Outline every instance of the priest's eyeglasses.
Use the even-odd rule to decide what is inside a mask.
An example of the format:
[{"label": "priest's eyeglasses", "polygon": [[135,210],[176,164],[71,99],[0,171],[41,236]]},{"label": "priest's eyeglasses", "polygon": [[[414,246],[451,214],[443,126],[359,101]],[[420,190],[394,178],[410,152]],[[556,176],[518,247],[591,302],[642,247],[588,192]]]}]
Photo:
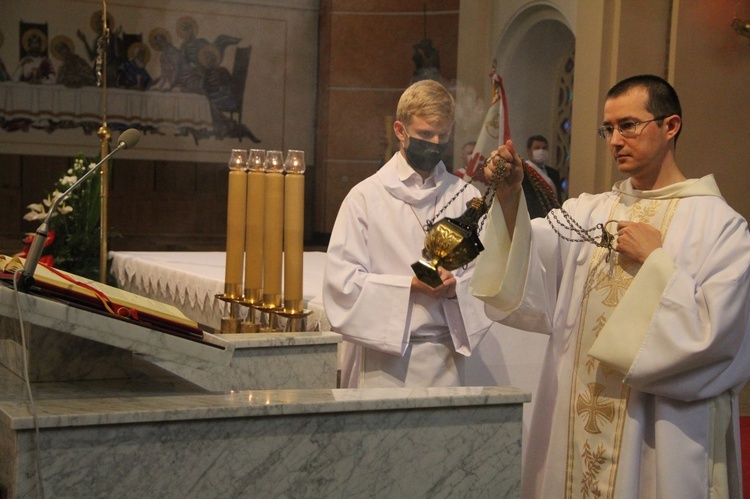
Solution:
[{"label": "priest's eyeglasses", "polygon": [[615,126],[613,125],[607,125],[599,127],[597,130],[598,135],[603,139],[610,140],[613,134],[615,129],[617,129],[621,135],[626,138],[633,138],[638,136],[645,127],[641,127],[641,125],[645,125],[651,122],[664,120],[669,116],[663,116],[649,120],[636,122],[627,122],[621,123]]}]

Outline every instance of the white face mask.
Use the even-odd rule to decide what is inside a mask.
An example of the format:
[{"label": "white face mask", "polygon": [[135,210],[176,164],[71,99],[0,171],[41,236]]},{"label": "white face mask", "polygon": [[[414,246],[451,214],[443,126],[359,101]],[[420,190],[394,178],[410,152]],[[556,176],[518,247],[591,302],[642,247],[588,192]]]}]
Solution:
[{"label": "white face mask", "polygon": [[545,164],[549,158],[549,154],[548,150],[544,149],[536,149],[532,151],[532,159],[534,163],[539,164]]}]

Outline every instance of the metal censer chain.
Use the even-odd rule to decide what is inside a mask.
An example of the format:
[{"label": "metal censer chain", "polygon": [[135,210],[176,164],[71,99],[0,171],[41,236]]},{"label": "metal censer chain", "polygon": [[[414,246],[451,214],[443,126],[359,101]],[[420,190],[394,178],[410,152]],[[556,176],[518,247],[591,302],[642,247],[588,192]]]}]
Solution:
[{"label": "metal censer chain", "polygon": [[[491,203],[502,175],[507,170],[507,161],[498,154],[494,154],[485,161],[483,166],[486,167],[493,163],[494,158],[498,160],[497,171],[498,175],[493,175],[489,180],[489,184],[481,200],[486,204]],[[462,193],[476,178],[483,169],[477,169],[470,179],[465,185],[458,190],[432,218],[426,221],[423,228],[425,232],[429,232],[435,222],[440,216]],[[477,233],[481,232],[487,216],[483,216],[477,231]]]},{"label": "metal censer chain", "polygon": [[[545,186],[541,184],[542,180],[535,175],[528,175],[530,181],[535,193],[540,201],[544,209],[547,213],[546,218],[548,222],[556,234],[561,238],[569,242],[587,242],[609,250],[606,259],[607,263],[613,250],[614,236],[606,229],[606,225],[612,222],[617,222],[614,220],[610,220],[604,223],[600,223],[591,228],[585,229],[576,221],[572,217],[559,203],[554,193],[547,192],[549,188],[545,189]],[[563,229],[572,231],[579,235],[580,238],[570,238],[563,235],[557,226]],[[562,222],[558,217],[555,210],[559,210],[563,217],[566,223]],[[599,236],[592,235],[593,232],[599,230],[602,232]]]}]

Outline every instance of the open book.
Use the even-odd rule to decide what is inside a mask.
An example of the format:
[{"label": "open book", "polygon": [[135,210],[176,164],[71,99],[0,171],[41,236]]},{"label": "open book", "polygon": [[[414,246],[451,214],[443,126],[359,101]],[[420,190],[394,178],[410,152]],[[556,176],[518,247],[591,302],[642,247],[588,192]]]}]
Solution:
[{"label": "open book", "polygon": [[[39,263],[34,274],[34,284],[28,293],[55,299],[73,306],[127,321],[134,322],[145,327],[199,341],[203,341],[203,332],[195,321],[188,318],[176,307],[111,286],[49,267]],[[22,269],[25,262],[23,258],[0,255],[0,281],[12,287],[14,274],[18,269]]]}]

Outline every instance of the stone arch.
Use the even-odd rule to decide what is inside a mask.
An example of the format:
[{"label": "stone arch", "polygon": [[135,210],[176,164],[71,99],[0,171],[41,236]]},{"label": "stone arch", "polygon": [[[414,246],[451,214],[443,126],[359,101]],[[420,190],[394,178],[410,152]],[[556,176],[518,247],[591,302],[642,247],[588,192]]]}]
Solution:
[{"label": "stone arch", "polygon": [[572,79],[574,59],[575,37],[569,21],[554,5],[538,3],[519,10],[507,23],[497,39],[493,56],[496,62],[498,72],[502,76],[508,102],[508,111],[512,136],[521,154],[525,156],[526,137],[535,134],[543,134],[549,141],[552,166],[558,166],[563,176],[567,176],[570,145],[572,98]]}]

